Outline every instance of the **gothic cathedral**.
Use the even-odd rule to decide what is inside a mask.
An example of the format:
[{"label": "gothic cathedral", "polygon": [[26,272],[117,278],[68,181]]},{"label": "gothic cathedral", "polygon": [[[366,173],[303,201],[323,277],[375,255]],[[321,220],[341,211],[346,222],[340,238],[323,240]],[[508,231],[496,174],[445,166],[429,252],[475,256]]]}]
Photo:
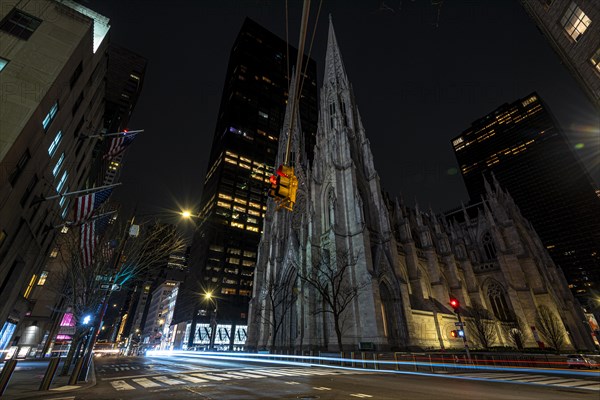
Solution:
[{"label": "gothic cathedral", "polygon": [[[459,301],[469,343],[472,348],[487,348],[492,346],[537,347],[541,340],[535,327],[541,323],[556,324],[564,334],[563,348],[590,349],[593,344],[582,312],[568,288],[562,272],[555,266],[532,227],[521,215],[509,194],[495,182],[486,182],[487,194],[481,203],[442,216],[405,206],[401,199],[392,200],[382,190],[370,147],[344,66],[333,28],[330,20],[324,81],[320,96],[319,120],[313,161],[309,162],[303,152],[301,128],[288,107],[276,166],[283,163],[287,140],[291,134],[291,162],[300,183],[293,213],[279,209],[270,201],[265,218],[254,279],[254,290],[250,308],[247,348],[252,349],[284,348],[288,349],[355,350],[369,346],[378,350],[461,348],[464,343],[453,336],[458,318],[449,304],[450,297]],[[546,310],[546,321],[539,318],[540,310]],[[517,344],[510,332],[520,332]]]}]

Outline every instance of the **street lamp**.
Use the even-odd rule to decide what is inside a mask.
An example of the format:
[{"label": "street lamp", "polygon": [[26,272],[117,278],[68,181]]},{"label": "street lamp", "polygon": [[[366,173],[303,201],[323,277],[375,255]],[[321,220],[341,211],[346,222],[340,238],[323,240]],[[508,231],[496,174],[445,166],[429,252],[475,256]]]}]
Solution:
[{"label": "street lamp", "polygon": [[186,219],[190,219],[192,218],[192,214],[190,210],[182,210],[180,213],[181,216]]},{"label": "street lamp", "polygon": [[212,304],[214,298],[214,309],[211,310],[210,324],[211,328],[211,333],[209,345],[209,350],[215,350],[214,346],[216,335],[216,331],[217,325],[216,320],[217,316],[218,308],[217,298],[212,295],[214,294],[210,291],[204,293],[204,298]]}]

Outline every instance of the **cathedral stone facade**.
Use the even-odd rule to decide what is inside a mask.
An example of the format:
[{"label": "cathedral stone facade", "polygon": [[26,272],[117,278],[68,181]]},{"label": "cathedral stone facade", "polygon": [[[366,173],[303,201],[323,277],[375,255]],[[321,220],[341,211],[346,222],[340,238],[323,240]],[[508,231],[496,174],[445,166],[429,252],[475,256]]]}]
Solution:
[{"label": "cathedral stone facade", "polygon": [[537,347],[536,317],[541,307],[551,312],[554,322],[564,334],[564,348],[594,348],[581,310],[576,304],[561,272],[553,263],[532,227],[522,216],[510,196],[496,182],[486,183],[487,193],[480,204],[460,209],[453,214],[437,215],[404,205],[401,199],[392,200],[383,192],[370,147],[344,67],[333,28],[330,21],[323,87],[321,91],[318,130],[313,162],[309,162],[303,152],[301,128],[297,123],[290,129],[290,108],[282,131],[277,166],[283,163],[288,135],[291,135],[291,163],[299,180],[297,200],[293,212],[278,209],[271,201],[266,213],[255,273],[253,297],[250,306],[247,348],[252,349],[277,348],[337,350],[375,349],[379,350],[461,348],[463,341],[451,336],[458,318],[448,303],[451,296],[459,300],[468,340],[472,348],[483,347],[474,328],[484,312],[483,324],[491,341],[487,346],[511,346],[508,331],[520,330],[523,347]]}]

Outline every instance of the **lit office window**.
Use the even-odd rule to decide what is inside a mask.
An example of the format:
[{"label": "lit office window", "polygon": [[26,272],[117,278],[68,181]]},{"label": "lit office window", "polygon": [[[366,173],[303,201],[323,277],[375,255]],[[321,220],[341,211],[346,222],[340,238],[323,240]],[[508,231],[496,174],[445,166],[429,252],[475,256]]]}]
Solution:
[{"label": "lit office window", "polygon": [[578,7],[576,3],[572,1],[566,11],[561,20],[561,24],[569,36],[575,41],[577,41],[581,35],[585,32],[591,23],[591,19]]},{"label": "lit office window", "polygon": [[62,137],[62,131],[58,131],[54,139],[50,145],[48,149],[48,153],[50,157],[52,157],[56,151],[61,141]]},{"label": "lit office window", "polygon": [[61,178],[56,188],[58,193],[60,193],[62,189],[63,189],[67,179],[68,174],[66,170],[61,177]]},{"label": "lit office window", "polygon": [[24,293],[23,297],[26,299],[30,296],[32,290],[37,279],[37,275],[34,274],[31,279]]},{"label": "lit office window", "polygon": [[65,156],[63,152],[60,157],[52,171],[54,177],[56,177],[61,168],[64,161]]},{"label": "lit office window", "polygon": [[39,279],[37,283],[38,286],[43,286],[45,283],[48,275],[48,271],[42,271],[40,275]]},{"label": "lit office window", "polygon": [[600,48],[598,48],[590,60],[597,72],[600,72]]},{"label": "lit office window", "polygon": [[55,117],[58,110],[58,101],[54,103],[54,104],[44,119],[42,125],[45,132]]}]

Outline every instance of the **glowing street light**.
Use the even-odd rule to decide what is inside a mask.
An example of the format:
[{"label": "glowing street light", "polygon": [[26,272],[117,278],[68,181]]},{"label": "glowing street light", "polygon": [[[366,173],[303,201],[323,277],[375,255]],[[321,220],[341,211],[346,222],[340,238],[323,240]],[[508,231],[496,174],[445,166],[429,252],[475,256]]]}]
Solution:
[{"label": "glowing street light", "polygon": [[180,213],[181,216],[186,219],[190,219],[192,218],[192,214],[190,210],[182,210]]}]

